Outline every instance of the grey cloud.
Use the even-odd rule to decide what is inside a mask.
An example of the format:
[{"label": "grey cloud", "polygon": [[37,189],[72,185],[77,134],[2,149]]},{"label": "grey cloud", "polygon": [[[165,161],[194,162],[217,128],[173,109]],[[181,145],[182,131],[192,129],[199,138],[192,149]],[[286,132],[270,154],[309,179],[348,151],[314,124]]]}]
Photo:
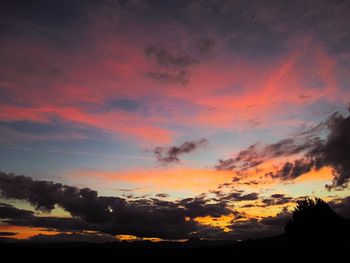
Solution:
[{"label": "grey cloud", "polygon": [[274,194],[267,198],[262,199],[262,204],[263,202],[264,206],[279,205],[281,205],[294,201],[294,198],[286,196],[284,195],[286,194]]},{"label": "grey cloud", "polygon": [[271,216],[263,218],[260,222],[260,223],[264,225],[280,227],[282,229],[283,229],[290,218],[291,217],[291,213],[288,210],[284,209],[282,211],[275,216]]},{"label": "grey cloud", "polygon": [[269,176],[273,178],[279,178],[283,180],[290,180],[300,176],[306,173],[311,171],[315,166],[315,164],[314,160],[311,160],[304,158],[300,159],[298,159],[293,162],[287,162],[279,169],[275,173],[271,173],[267,174]]},{"label": "grey cloud", "polygon": [[343,188],[347,186],[350,176],[350,161],[348,157],[350,154],[350,142],[349,138],[350,130],[350,116],[344,118],[340,113],[336,112],[327,121],[327,127],[329,131],[328,135],[324,140],[318,139],[312,141],[311,146],[306,148],[308,150],[304,152],[304,158],[298,159],[292,163],[286,162],[281,169],[274,174],[269,174],[273,177],[277,177],[286,180],[295,178],[314,169],[318,170],[325,166],[329,166],[333,168],[334,177],[331,185],[325,186],[329,189],[334,189]]},{"label": "grey cloud", "polygon": [[248,193],[250,194],[240,195],[236,195],[238,194],[231,196],[233,195],[229,195],[229,197],[233,197],[233,200],[240,201],[246,201],[257,200],[259,196],[259,194],[257,193]]},{"label": "grey cloud", "polygon": [[349,138],[350,130],[350,116],[345,117],[338,112],[336,112],[325,121],[308,130],[302,130],[290,138],[285,139],[269,145],[262,146],[258,144],[253,144],[246,149],[239,152],[235,158],[231,158],[224,160],[220,160],[215,167],[218,170],[232,170],[239,173],[255,167],[271,159],[278,157],[286,157],[300,154],[303,156],[291,162],[287,161],[276,171],[265,174],[273,178],[278,178],[282,180],[291,180],[311,171],[313,169],[318,170],[325,166],[329,166],[333,168],[334,176],[332,184],[325,186],[329,189],[340,189],[346,187],[350,177],[350,161],[348,157],[350,154],[350,142]]},{"label": "grey cloud", "polygon": [[217,197],[216,200],[228,202],[232,202],[249,201],[257,200],[259,198],[259,194],[254,192],[246,194],[242,193],[244,192],[242,191],[236,190],[238,191],[234,191],[227,193],[226,193],[219,191],[213,191],[212,194],[213,192],[216,196]]},{"label": "grey cloud", "polygon": [[184,199],[179,202],[179,204],[185,208],[188,212],[188,216],[192,217],[205,216],[219,217],[231,213],[231,210],[227,208],[226,203],[221,200],[221,202],[211,204],[207,202],[204,198],[187,198],[189,199]]},{"label": "grey cloud", "polygon": [[177,67],[184,68],[196,63],[196,60],[190,57],[190,56],[183,52],[170,52],[167,50],[163,48],[155,46],[149,46],[145,51],[148,56],[155,58],[158,63],[164,66],[169,67]]},{"label": "grey cloud", "polygon": [[11,225],[42,228],[52,229],[63,232],[80,231],[90,230],[93,231],[103,231],[103,224],[97,224],[89,223],[82,219],[75,217],[71,218],[51,217],[39,216],[41,217],[34,216],[30,218],[14,219],[9,218],[2,221],[5,223]]},{"label": "grey cloud", "polygon": [[18,209],[10,205],[2,203],[0,203],[0,219],[4,219],[8,218],[17,219],[32,218],[34,214],[34,212],[32,211],[20,209]]},{"label": "grey cloud", "polygon": [[236,161],[234,159],[230,158],[231,159],[222,160],[218,160],[218,164],[214,167],[218,170],[234,170],[236,167]]},{"label": "grey cloud", "polygon": [[208,140],[204,138],[201,138],[203,139],[192,141],[187,141],[183,143],[179,146],[173,146],[168,148],[162,147],[157,147],[151,151],[156,155],[157,161],[163,164],[176,163],[180,161],[180,157],[181,155],[190,153],[200,148],[202,148],[208,145]]},{"label": "grey cloud", "polygon": [[184,52],[182,51],[173,51],[171,52],[164,48],[156,46],[149,46],[145,51],[146,55],[151,58],[155,59],[159,65],[160,65],[166,68],[164,70],[150,71],[145,73],[145,76],[154,80],[169,83],[184,85],[188,84],[189,80],[189,72],[187,68],[197,62],[197,61]]},{"label": "grey cloud", "polygon": [[263,146],[259,144],[254,144],[243,150],[238,153],[235,158],[231,158],[224,160],[219,160],[219,162],[216,166],[216,170],[233,170],[244,171],[248,169],[253,168],[270,159],[278,157],[287,156],[300,153],[304,151],[312,148],[319,140],[319,138],[313,138],[309,140],[305,140],[305,138],[301,138],[297,139],[293,138],[288,138],[279,141],[275,143]]},{"label": "grey cloud", "polygon": [[160,193],[155,195],[157,196],[155,197],[160,198],[167,198],[169,195],[165,193]]}]

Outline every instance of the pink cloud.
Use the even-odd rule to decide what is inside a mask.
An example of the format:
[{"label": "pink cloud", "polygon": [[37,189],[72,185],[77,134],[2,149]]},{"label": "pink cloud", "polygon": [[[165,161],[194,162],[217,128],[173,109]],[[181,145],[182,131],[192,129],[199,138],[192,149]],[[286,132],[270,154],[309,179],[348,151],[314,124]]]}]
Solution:
[{"label": "pink cloud", "polygon": [[[164,43],[157,35],[147,36],[143,33],[133,36],[116,36],[93,31],[89,37],[91,42],[73,54],[64,53],[42,43],[42,38],[19,48],[18,43],[9,42],[4,44],[8,54],[7,60],[11,60],[12,67],[1,66],[1,84],[13,102],[0,102],[0,117],[6,121],[26,120],[38,122],[49,122],[51,117],[58,117],[66,121],[98,128],[110,133],[147,142],[170,143],[179,132],[170,127],[175,124],[189,129],[194,126],[220,130],[245,128],[250,120],[258,118],[260,122],[269,122],[287,107],[302,107],[322,99],[333,101],[338,98],[337,80],[335,76],[336,62],[318,43],[308,38],[299,40],[286,54],[260,62],[231,53],[220,43],[222,49],[213,57],[201,60],[186,69],[189,81],[186,85],[152,79],[146,76],[147,72],[164,72],[168,69],[146,56],[145,49],[151,38],[154,43]],[[144,102],[142,111],[129,112],[119,109],[106,112],[92,112],[83,105],[96,105],[102,107],[109,99],[126,98]],[[180,46],[185,47],[191,39],[183,28],[174,25],[174,35],[185,35]],[[323,85],[317,87],[317,81]]]}]

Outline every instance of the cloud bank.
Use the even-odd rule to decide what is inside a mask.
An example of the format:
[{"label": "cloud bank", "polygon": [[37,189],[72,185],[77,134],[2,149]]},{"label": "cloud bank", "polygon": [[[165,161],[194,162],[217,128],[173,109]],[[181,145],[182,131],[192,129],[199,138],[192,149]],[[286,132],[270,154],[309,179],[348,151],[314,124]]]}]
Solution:
[{"label": "cloud bank", "polygon": [[[350,178],[350,162],[348,156],[350,156],[350,116],[345,117],[337,111],[324,122],[308,130],[301,131],[293,137],[282,140],[276,143],[263,146],[256,144],[250,146],[246,149],[239,152],[235,158],[231,158],[224,160],[219,160],[217,165],[215,166],[217,170],[233,170],[238,172],[242,172],[255,167],[274,158],[289,157],[299,155],[303,156],[294,160],[285,162],[277,171],[266,173],[267,176],[284,180],[291,180],[311,171],[312,170],[318,170],[327,166],[332,167],[334,176],[332,184],[325,186],[329,189],[340,189],[346,187]],[[325,133],[328,135],[321,135]]]}]

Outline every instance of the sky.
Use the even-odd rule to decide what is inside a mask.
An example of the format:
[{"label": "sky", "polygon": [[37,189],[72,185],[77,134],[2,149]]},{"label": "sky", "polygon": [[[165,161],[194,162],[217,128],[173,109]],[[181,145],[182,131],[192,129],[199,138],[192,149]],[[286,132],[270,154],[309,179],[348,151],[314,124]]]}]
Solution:
[{"label": "sky", "polygon": [[108,0],[94,1],[4,0],[0,5],[0,240],[22,239],[38,241],[59,240],[102,242],[124,240],[172,240],[183,241],[194,238],[239,240],[277,234],[281,232],[297,201],[305,197],[319,197],[328,202],[341,215],[350,217],[350,193],[348,185],[350,176],[350,42],[349,23],[350,1],[297,1],[163,0]]}]

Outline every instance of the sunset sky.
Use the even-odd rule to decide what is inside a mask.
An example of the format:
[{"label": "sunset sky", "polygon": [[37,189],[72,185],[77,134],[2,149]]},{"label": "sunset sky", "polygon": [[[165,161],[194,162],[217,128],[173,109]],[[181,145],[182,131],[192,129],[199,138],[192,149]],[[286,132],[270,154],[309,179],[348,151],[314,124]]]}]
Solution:
[{"label": "sunset sky", "polygon": [[148,0],[74,0],[4,0],[0,5],[0,239],[61,240],[100,242],[122,240],[186,240],[192,237],[210,239],[243,239],[273,235],[281,232],[297,200],[306,196],[323,198],[340,214],[350,217],[350,112],[350,1],[308,1]]}]

